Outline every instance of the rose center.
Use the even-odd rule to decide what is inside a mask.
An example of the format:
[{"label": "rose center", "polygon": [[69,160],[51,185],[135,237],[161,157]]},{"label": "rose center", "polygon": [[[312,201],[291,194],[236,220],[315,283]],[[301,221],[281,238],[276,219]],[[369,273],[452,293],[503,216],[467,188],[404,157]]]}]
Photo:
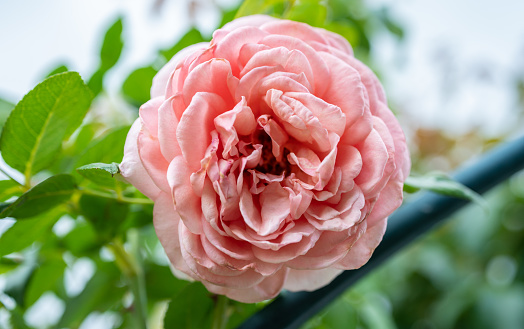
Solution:
[{"label": "rose center", "polygon": [[260,131],[257,137],[258,143],[262,145],[262,153],[260,162],[255,169],[256,170],[262,173],[276,175],[281,176],[284,172],[287,177],[291,172],[291,164],[287,161],[287,156],[290,152],[285,148],[283,148],[281,161],[278,161],[274,155],[272,149],[272,140],[264,131]]}]

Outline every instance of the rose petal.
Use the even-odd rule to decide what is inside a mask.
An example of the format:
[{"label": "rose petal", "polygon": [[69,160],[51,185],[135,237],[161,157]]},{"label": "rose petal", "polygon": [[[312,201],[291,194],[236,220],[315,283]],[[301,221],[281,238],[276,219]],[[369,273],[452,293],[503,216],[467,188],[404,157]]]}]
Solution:
[{"label": "rose petal", "polygon": [[290,205],[289,192],[278,183],[275,182],[268,185],[264,191],[260,195],[261,214],[262,222],[259,233],[258,234],[263,237],[275,232],[290,213]]},{"label": "rose petal", "polygon": [[124,156],[119,166],[120,172],[124,178],[146,196],[153,200],[155,200],[161,191],[151,178],[145,169],[140,158],[138,150],[137,141],[142,124],[140,119],[137,119],[133,124],[128,134],[124,147]]},{"label": "rose petal", "polygon": [[276,297],[282,288],[284,284],[288,272],[288,268],[283,268],[275,274],[265,278],[264,280],[257,285],[248,289],[230,289],[203,282],[207,289],[213,293],[225,295],[230,298],[245,303],[253,303],[262,301]]},{"label": "rose petal", "polygon": [[220,96],[210,93],[199,93],[192,99],[191,103],[183,114],[176,131],[176,138],[180,147],[181,152],[189,167],[193,171],[197,171],[200,167],[200,161],[204,158],[206,150],[211,142],[211,137],[210,133],[214,128],[214,118],[225,111],[226,107]]},{"label": "rose petal", "polygon": [[313,291],[322,287],[329,283],[340,274],[343,272],[340,269],[328,268],[325,269],[315,270],[301,270],[289,269],[287,277],[283,288],[290,291]]},{"label": "rose petal", "polygon": [[194,192],[191,186],[190,179],[190,174],[188,166],[186,162],[182,156],[176,156],[171,162],[167,170],[167,178],[169,185],[171,188],[174,202],[181,219],[191,232],[195,234],[202,234],[202,224],[201,222],[202,212],[200,203],[201,199]]},{"label": "rose petal", "polygon": [[218,115],[214,120],[214,124],[220,136],[224,150],[221,155],[225,158],[238,155],[238,151],[235,145],[239,142],[238,134],[245,135],[249,135],[253,133],[257,124],[252,111],[249,106],[248,107],[244,96],[242,100],[231,110]]},{"label": "rose petal", "polygon": [[387,223],[387,219],[385,218],[377,223],[372,227],[367,229],[363,235],[358,240],[353,246],[346,256],[336,264],[336,268],[348,270],[360,268],[362,266],[366,263],[372,255],[375,249],[381,241],[386,229]]},{"label": "rose petal", "polygon": [[230,63],[224,59],[212,59],[199,65],[189,73],[184,82],[182,92],[185,104],[189,104],[192,102],[192,98],[198,93],[210,93],[219,95],[226,104],[230,105],[234,104],[233,97],[236,87],[234,84],[236,78],[232,75]]},{"label": "rose petal", "polygon": [[369,101],[366,88],[362,82],[358,71],[353,68],[334,56],[327,53],[319,53],[330,68],[329,87],[326,91],[323,98],[326,102],[338,106],[346,116],[346,127],[345,132],[342,137],[341,142],[345,144],[353,145],[365,139],[372,129],[372,122],[369,107]]},{"label": "rose petal", "polygon": [[268,34],[256,27],[250,26],[245,26],[233,30],[222,38],[217,45],[215,52],[216,58],[222,58],[227,60],[231,65],[232,75],[238,76],[241,69],[238,64],[240,64],[238,60],[240,50],[244,44],[255,44]]},{"label": "rose petal", "polygon": [[180,218],[174,207],[173,201],[170,195],[165,193],[160,193],[155,202],[153,213],[153,222],[156,233],[171,263],[177,270],[194,279],[198,279],[189,268],[184,261],[181,252],[179,238],[179,226]]},{"label": "rose petal", "polygon": [[170,77],[175,70],[177,66],[181,64],[186,58],[192,54],[204,49],[210,44],[206,42],[191,45],[183,49],[175,54],[167,64],[163,66],[161,70],[157,73],[153,79],[151,90],[151,98],[153,98],[166,95],[166,89],[168,85],[167,83]]}]

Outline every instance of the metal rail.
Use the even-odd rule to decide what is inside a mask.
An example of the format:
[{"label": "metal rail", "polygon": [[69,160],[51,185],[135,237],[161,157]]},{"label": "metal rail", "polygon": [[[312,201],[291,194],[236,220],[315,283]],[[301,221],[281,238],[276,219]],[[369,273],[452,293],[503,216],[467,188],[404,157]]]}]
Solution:
[{"label": "metal rail", "polygon": [[[469,203],[465,200],[448,197],[427,192],[421,195],[417,200],[405,204],[392,214],[388,221],[388,228],[382,242],[366,265],[357,270],[345,271],[327,286],[313,292],[284,292],[266,307],[245,321],[238,329],[293,329],[298,328],[309,319],[328,305],[357,281],[386,260],[396,252]],[[524,168],[524,136],[499,146],[484,155],[476,162],[458,171],[453,177],[458,181],[479,193],[483,193],[506,180],[516,173]]]}]

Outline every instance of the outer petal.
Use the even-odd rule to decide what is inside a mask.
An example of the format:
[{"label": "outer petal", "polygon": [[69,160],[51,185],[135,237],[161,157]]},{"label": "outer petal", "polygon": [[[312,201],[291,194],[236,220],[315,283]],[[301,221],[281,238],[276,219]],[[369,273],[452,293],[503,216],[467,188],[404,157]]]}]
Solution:
[{"label": "outer petal", "polygon": [[286,279],[288,271],[288,268],[283,268],[273,275],[269,276],[256,286],[248,289],[231,289],[214,285],[206,282],[203,282],[207,289],[213,293],[225,295],[230,298],[245,303],[254,303],[270,299],[276,297],[282,288]]},{"label": "outer petal", "polygon": [[173,271],[175,274],[179,271],[192,278],[196,279],[196,277],[191,271],[184,261],[181,252],[179,238],[179,230],[178,230],[180,218],[175,209],[171,196],[165,193],[160,193],[157,199],[156,198],[153,214],[153,222],[156,233],[171,263],[177,271]]},{"label": "outer petal", "polygon": [[350,270],[359,268],[365,264],[372,255],[375,249],[381,241],[385,232],[387,224],[387,218],[385,218],[376,223],[373,227],[367,228],[366,232],[365,232],[353,246],[346,256],[336,264],[336,267],[341,269]]},{"label": "outer petal", "polygon": [[278,19],[265,15],[252,15],[250,16],[246,16],[238,18],[226,24],[222,28],[222,30],[231,31],[242,27],[249,26],[259,27],[267,23],[278,21]]},{"label": "outer petal", "polygon": [[191,185],[189,169],[186,162],[182,156],[176,156],[171,163],[167,171],[167,178],[172,191],[173,198],[178,214],[189,230],[195,234],[202,234],[202,217],[201,198],[196,195],[193,190]]},{"label": "outer petal", "polygon": [[330,283],[336,277],[343,272],[343,270],[332,268],[324,268],[326,269],[314,270],[301,270],[289,269],[288,275],[284,285],[284,289],[291,291],[313,291],[322,287]]},{"label": "outer petal", "polygon": [[353,145],[363,140],[370,132],[372,128],[372,122],[369,107],[369,102],[366,88],[362,82],[358,71],[353,68],[334,56],[327,53],[321,53],[321,56],[331,69],[329,87],[324,96],[324,100],[341,108],[346,117],[346,128],[340,143]]},{"label": "outer petal", "polygon": [[165,95],[168,80],[179,64],[183,63],[186,57],[197,51],[205,49],[210,43],[204,42],[191,45],[183,49],[174,55],[168,63],[157,73],[153,79],[151,90],[151,97],[153,98]]},{"label": "outer petal", "polygon": [[133,124],[127,136],[124,148],[124,157],[119,167],[122,175],[126,180],[138,189],[138,190],[151,199],[155,200],[161,191],[153,181],[145,169],[139,156],[137,141],[142,125],[139,118]]}]

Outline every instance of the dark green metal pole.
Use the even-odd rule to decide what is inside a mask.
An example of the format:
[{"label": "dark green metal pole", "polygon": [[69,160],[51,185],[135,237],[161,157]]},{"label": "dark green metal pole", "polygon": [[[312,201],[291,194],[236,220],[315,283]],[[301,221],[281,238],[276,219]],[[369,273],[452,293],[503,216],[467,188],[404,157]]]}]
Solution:
[{"label": "dark green metal pole", "polygon": [[[382,241],[367,264],[358,270],[346,271],[339,276],[328,286],[313,292],[300,292],[294,293],[284,292],[266,307],[243,323],[238,329],[293,329],[298,328],[309,319],[329,304],[358,280],[402,248],[407,245],[458,210],[469,203],[465,200],[447,197],[431,193],[424,193],[416,200],[400,207],[388,220],[388,228]],[[458,181],[479,193],[483,193],[506,180],[516,173],[524,168],[524,136],[516,140],[501,145],[486,154],[476,162],[458,171],[454,177]]]}]

